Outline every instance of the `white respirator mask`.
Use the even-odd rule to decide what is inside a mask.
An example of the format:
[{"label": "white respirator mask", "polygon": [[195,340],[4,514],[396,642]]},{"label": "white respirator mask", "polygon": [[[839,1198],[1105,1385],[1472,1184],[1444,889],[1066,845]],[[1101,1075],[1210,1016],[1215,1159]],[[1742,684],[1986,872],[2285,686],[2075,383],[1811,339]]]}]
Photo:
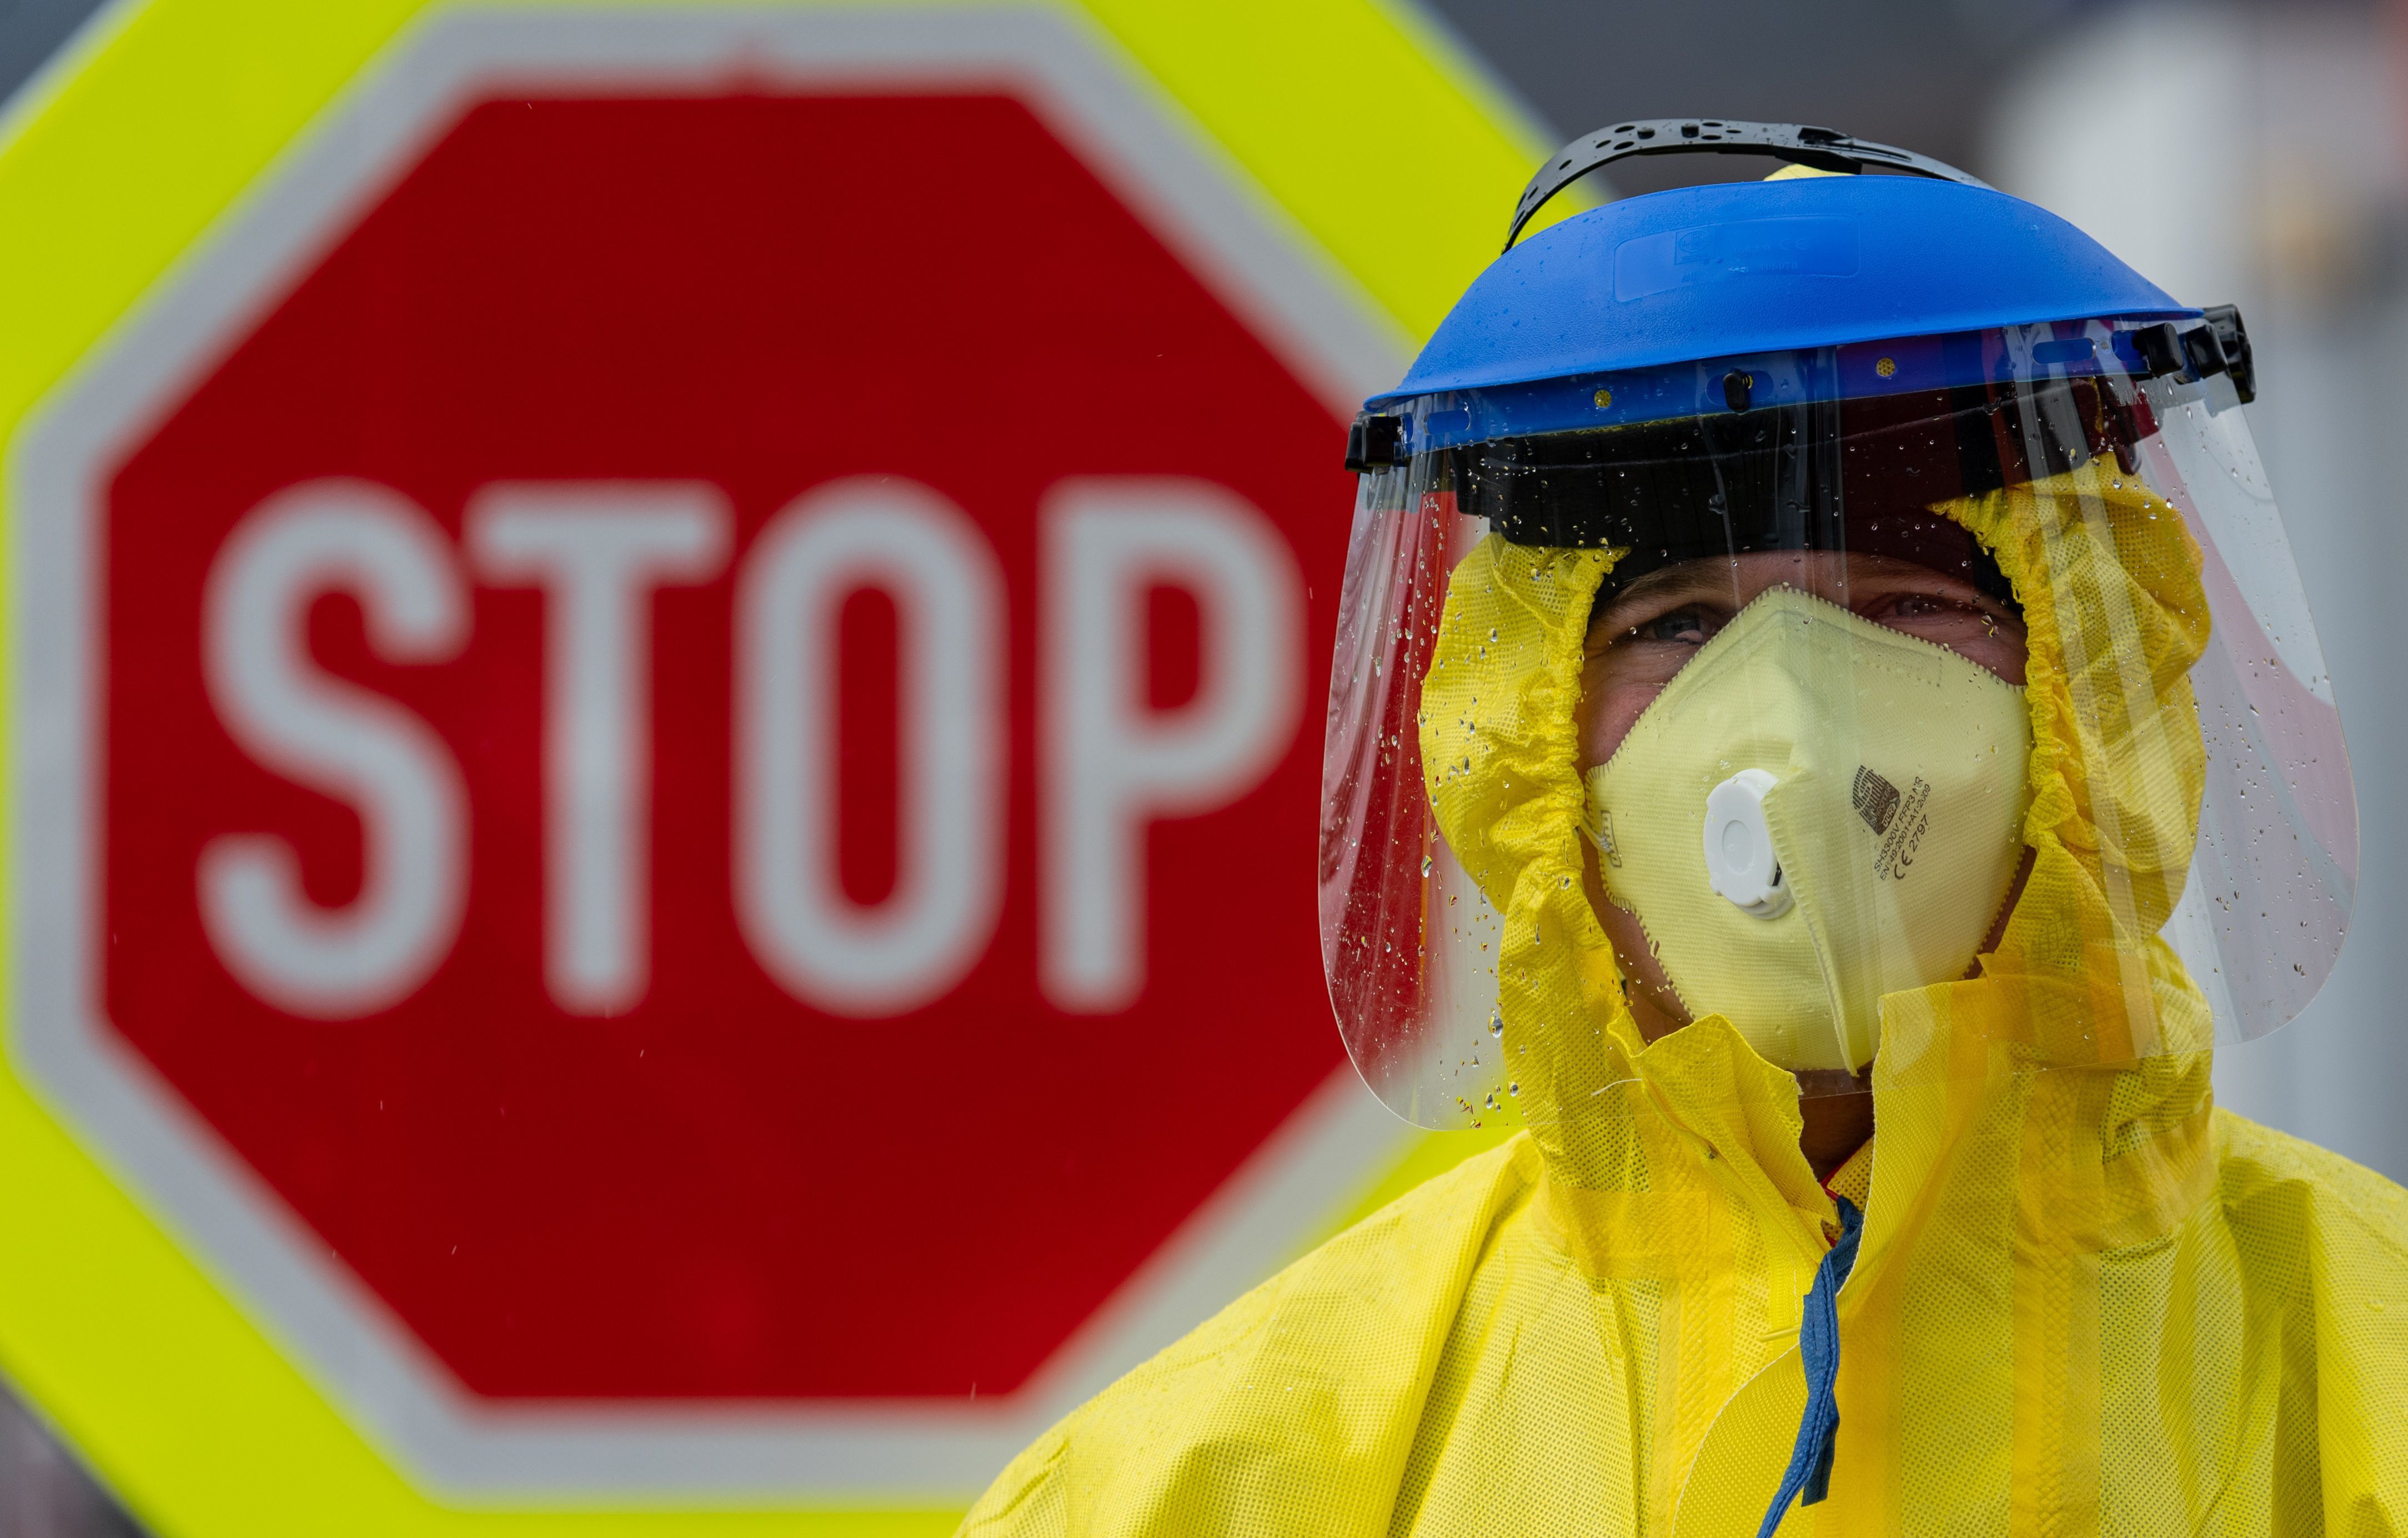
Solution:
[{"label": "white respirator mask", "polygon": [[1609,898],[1639,918],[1673,989],[1693,1018],[1721,1013],[1770,1061],[1790,1071],[1861,1071],[1878,1049],[1882,996],[1963,978],[2001,910],[2019,862],[2030,732],[2023,690],[1947,648],[1883,626],[1799,590],[1776,587],[1762,594],[1705,644],[1641,716],[1610,760],[1586,773],[1586,821]]}]

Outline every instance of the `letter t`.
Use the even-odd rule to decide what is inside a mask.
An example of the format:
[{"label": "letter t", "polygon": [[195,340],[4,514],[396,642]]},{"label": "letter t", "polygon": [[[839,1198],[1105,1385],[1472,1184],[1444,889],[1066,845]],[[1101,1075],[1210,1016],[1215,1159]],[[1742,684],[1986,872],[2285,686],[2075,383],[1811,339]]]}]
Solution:
[{"label": "letter t", "polygon": [[656,587],[709,582],[726,562],[730,517],[719,494],[704,484],[600,482],[497,483],[475,494],[466,517],[466,545],[479,574],[498,584],[539,586],[545,597],[543,762],[546,980],[554,1001],[570,1013],[603,1016],[624,1013],[640,1001],[649,984],[651,779],[651,599]]}]

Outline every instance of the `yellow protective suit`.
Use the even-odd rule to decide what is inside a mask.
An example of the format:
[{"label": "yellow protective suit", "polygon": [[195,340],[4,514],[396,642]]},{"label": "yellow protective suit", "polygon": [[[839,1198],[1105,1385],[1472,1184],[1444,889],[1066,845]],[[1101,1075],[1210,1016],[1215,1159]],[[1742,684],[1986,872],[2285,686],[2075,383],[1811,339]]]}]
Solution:
[{"label": "yellow protective suit", "polygon": [[[2374,1534],[2408,1531],[2408,1192],[2342,1159],[2213,1109],[2205,1004],[2157,932],[2178,896],[2195,831],[2202,747],[2185,673],[2206,639],[2196,548],[2165,505],[2088,470],[1950,506],[2014,581],[2030,628],[2032,875],[1976,978],[1885,998],[1874,1081],[1879,1136],[1832,1183],[1865,1208],[1862,1249],[1839,1300],[1841,1423],[1828,1500],[1789,1511],[1783,1534]],[[1609,556],[1490,541],[1456,573],[1424,702],[1424,759],[1447,840],[1505,917],[1499,1004],[1532,1129],[1414,1192],[1297,1262],[1068,1417],[1013,1462],[964,1523],[966,1534],[1753,1534],[1790,1458],[1807,1392],[1796,1345],[1802,1299],[1835,1230],[1836,1208],[1799,1154],[1797,1087],[1717,1015],[1642,1044],[1580,878],[1581,787],[1573,727],[1586,617]]]}]

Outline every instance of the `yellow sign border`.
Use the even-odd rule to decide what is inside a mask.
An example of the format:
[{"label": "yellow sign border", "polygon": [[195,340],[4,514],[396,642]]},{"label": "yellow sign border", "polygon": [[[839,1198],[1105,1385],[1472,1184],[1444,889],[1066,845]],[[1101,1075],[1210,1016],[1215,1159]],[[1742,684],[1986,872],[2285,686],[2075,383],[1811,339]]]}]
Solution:
[{"label": "yellow sign border", "polygon": [[[194,1538],[272,1538],[288,1533],[625,1534],[835,1531],[902,1535],[951,1531],[959,1509],[879,1512],[779,1509],[461,1509],[437,1503],[392,1467],[0,1061],[0,1365],[155,1531]],[[27,416],[413,19],[447,0],[152,0],[103,12],[104,32],[0,130],[0,227],[22,233],[0,248],[0,445],[11,450]],[[1495,251],[1495,228],[1546,145],[1418,15],[1358,0],[1055,0],[1099,30],[1254,188],[1412,338],[1424,338]],[[1365,1200],[1384,1200],[1491,1139],[1423,1139]],[[1444,204],[1498,209],[1496,222],[1433,221],[1416,187],[1447,188]]]}]

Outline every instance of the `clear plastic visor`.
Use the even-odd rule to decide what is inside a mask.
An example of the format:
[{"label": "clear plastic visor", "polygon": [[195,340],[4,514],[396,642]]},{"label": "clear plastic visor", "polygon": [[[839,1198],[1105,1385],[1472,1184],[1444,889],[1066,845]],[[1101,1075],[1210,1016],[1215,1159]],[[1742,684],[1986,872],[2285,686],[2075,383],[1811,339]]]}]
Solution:
[{"label": "clear plastic visor", "polygon": [[1812,1095],[1859,1090],[1881,1051],[1935,1051],[1933,988],[1989,979],[1950,999],[1992,1040],[2045,1063],[2114,1064],[2268,1033],[2301,1011],[2336,960],[2355,894],[2356,811],[2340,725],[2283,525],[2229,377],[2147,371],[2124,323],[2098,321],[1744,358],[1401,403],[1402,462],[1363,475],[1354,520],[1328,712],[1320,869],[1324,958],[1341,1032],[1362,1076],[1399,1115],[1440,1128],[1565,1114],[1553,1098],[1526,1096],[1513,1055],[1554,1034],[1602,1031],[1612,1000],[1548,990],[1507,923],[1518,906],[1542,946],[1571,881],[1611,946],[1633,1027],[1644,1040],[1717,1013]]}]

